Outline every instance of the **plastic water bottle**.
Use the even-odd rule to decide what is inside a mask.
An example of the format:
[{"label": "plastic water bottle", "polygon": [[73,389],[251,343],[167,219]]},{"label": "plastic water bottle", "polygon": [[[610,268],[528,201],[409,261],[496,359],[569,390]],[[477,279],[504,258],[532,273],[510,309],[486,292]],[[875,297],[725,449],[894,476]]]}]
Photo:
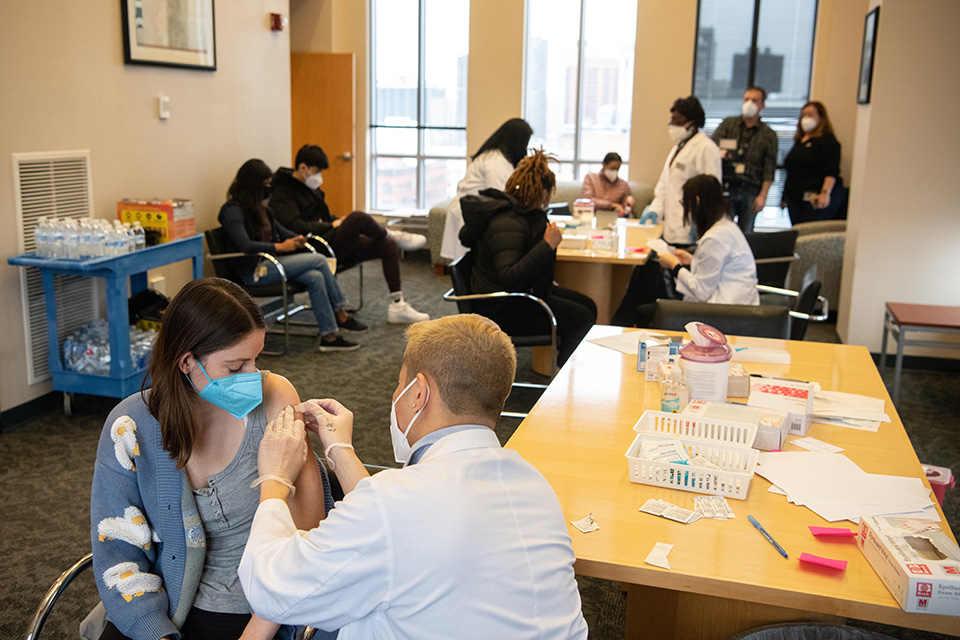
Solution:
[{"label": "plastic water bottle", "polygon": [[41,217],[38,222],[33,231],[33,237],[35,245],[35,252],[37,257],[44,258],[49,257],[49,237],[47,229],[48,223],[46,217]]},{"label": "plastic water bottle", "polygon": [[133,253],[136,249],[136,236],[130,223],[125,221],[122,225],[126,237],[125,240],[125,247],[126,253]]},{"label": "plastic water bottle", "polygon": [[66,258],[65,243],[65,226],[62,219],[55,218],[49,222],[48,233],[48,238],[50,241],[49,257],[60,259]]},{"label": "plastic water bottle", "polygon": [[93,230],[89,218],[82,218],[78,225],[78,259],[85,260],[92,258],[93,242]]},{"label": "plastic water bottle", "polygon": [[135,250],[141,250],[145,248],[146,244],[145,236],[145,232],[141,225],[139,221],[133,221],[133,231],[135,235]]},{"label": "plastic water bottle", "polygon": [[68,218],[63,221],[64,231],[64,242],[63,257],[69,259],[78,259],[80,254],[79,243],[79,227],[76,221]]},{"label": "plastic water bottle", "polygon": [[102,257],[108,255],[107,238],[107,228],[104,220],[93,220],[92,225],[93,232],[92,241],[93,247],[91,252],[94,257]]}]

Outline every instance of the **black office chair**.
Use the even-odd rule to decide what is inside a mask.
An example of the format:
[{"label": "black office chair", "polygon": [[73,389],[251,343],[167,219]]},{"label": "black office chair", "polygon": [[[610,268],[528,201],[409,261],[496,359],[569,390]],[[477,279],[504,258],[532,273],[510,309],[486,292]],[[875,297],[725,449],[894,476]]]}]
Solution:
[{"label": "black office chair", "polygon": [[348,264],[339,261],[333,248],[323,237],[308,234],[309,244],[315,249],[332,259],[332,263],[329,259],[332,274],[337,275],[356,267],[358,270],[359,287],[358,296],[359,302],[356,307],[345,309],[349,312],[356,312],[361,310],[363,306],[363,262]]},{"label": "black office chair", "polygon": [[800,258],[795,252],[795,248],[798,232],[793,229],[773,232],[749,232],[744,234],[755,258],[759,284],[776,287],[783,287],[786,281],[787,273],[791,263]]},{"label": "black office chair", "polygon": [[[242,287],[254,298],[270,298],[269,302],[261,305],[265,318],[273,318],[282,323],[283,330],[269,329],[271,333],[283,334],[283,348],[279,351],[263,351],[262,355],[281,356],[287,352],[289,344],[291,317],[308,306],[294,303],[294,294],[306,291],[306,286],[294,280],[288,280],[285,271],[279,261],[273,255],[263,252],[253,253],[227,252],[227,233],[221,226],[204,232],[210,252],[207,257],[211,260],[216,276],[235,282]],[[272,262],[281,275],[281,281],[273,284],[245,285],[236,275],[231,267],[230,260],[241,257],[258,257]],[[279,298],[280,306],[275,305]]]},{"label": "black office chair", "polygon": [[739,305],[684,301],[661,299],[656,301],[651,328],[684,332],[687,322],[701,322],[714,327],[726,334],[733,335],[789,339],[791,322],[790,310],[785,306]]},{"label": "black office chair", "polygon": [[[818,270],[814,264],[805,274],[800,292],[761,284],[757,286],[761,294],[761,305],[769,304],[771,299],[778,299],[774,304],[782,304],[779,300],[788,299],[787,304],[791,318],[791,340],[803,340],[809,322],[818,322],[827,321],[829,314],[829,307],[827,299],[819,294],[822,286],[821,281],[817,278]],[[819,312],[816,311],[819,302]]]},{"label": "black office chair", "polygon": [[[472,292],[470,284],[474,259],[473,252],[468,252],[453,262],[448,267],[453,287],[443,295],[444,300],[456,302],[459,313],[473,313],[484,315],[484,304],[491,301],[502,301],[506,299],[526,299],[537,303],[548,319],[551,330],[549,334],[531,335],[510,335],[511,340],[516,347],[533,347],[550,346],[551,380],[557,373],[557,323],[553,312],[544,300],[527,293],[502,291],[478,294]],[[513,387],[545,389],[547,385],[514,381]],[[514,412],[502,412],[500,416],[524,418],[527,414]],[[520,313],[529,313],[529,306],[527,308]]]}]

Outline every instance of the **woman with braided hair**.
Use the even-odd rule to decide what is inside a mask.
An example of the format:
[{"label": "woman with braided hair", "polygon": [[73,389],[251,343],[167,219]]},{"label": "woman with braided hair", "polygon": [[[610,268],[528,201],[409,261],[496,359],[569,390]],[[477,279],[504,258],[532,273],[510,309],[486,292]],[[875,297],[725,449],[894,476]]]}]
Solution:
[{"label": "woman with braided hair", "polygon": [[[505,291],[530,293],[545,300],[556,317],[559,345],[558,364],[563,365],[596,320],[597,307],[588,296],[553,285],[556,250],[561,240],[561,230],[554,224],[548,222],[545,209],[556,186],[556,179],[549,166],[550,156],[539,150],[522,159],[508,180],[504,191],[489,189],[481,191],[479,195],[462,197],[461,204],[465,224],[459,235],[461,243],[475,254],[470,286],[475,293]],[[535,335],[550,332],[546,320],[535,309],[536,303],[527,300],[504,302],[493,302],[484,306],[484,313],[497,322],[504,331],[511,335]]]}]

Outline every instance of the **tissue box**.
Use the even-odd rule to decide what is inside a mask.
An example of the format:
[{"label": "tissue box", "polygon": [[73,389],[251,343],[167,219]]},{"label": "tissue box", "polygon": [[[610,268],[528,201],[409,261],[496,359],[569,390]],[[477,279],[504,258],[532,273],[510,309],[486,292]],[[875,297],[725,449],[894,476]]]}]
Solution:
[{"label": "tissue box", "polygon": [[729,368],[728,387],[727,396],[737,398],[748,398],[750,394],[750,377],[741,364],[731,363]]},{"label": "tissue box", "polygon": [[151,230],[159,232],[159,242],[163,243],[182,238],[192,237],[196,233],[193,201],[186,199],[178,199],[162,201],[156,200],[150,201],[125,199],[117,202],[117,216],[119,221],[132,223],[137,220],[145,230]]},{"label": "tissue box", "polygon": [[960,550],[941,529],[938,523],[931,521],[870,516],[863,516],[860,521],[857,539],[859,548],[890,592],[905,611],[950,615],[960,615]]},{"label": "tissue box", "polygon": [[752,377],[748,406],[787,412],[787,428],[788,434],[797,435],[805,435],[810,425],[812,414],[814,396],[820,387],[818,383],[789,380],[785,379]]},{"label": "tissue box", "polygon": [[562,237],[561,242],[558,248],[560,249],[573,250],[583,250],[587,248],[587,235],[581,234],[563,234]]},{"label": "tissue box", "polygon": [[780,411],[751,407],[740,404],[715,402],[699,400],[692,400],[681,412],[682,414],[703,416],[709,418],[741,422],[757,425],[757,432],[752,447],[760,450],[769,451],[781,449],[787,434],[785,426],[787,419],[787,413]]}]

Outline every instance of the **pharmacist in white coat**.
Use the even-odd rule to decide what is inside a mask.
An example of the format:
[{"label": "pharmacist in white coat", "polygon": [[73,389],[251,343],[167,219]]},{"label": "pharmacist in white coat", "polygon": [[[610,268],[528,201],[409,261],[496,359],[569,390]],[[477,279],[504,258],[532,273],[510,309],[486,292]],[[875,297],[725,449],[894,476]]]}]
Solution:
[{"label": "pharmacist in white coat", "polygon": [[460,203],[460,199],[468,195],[477,195],[481,190],[492,188],[502,191],[518,163],[526,154],[529,141],[533,131],[529,124],[521,118],[512,118],[504,123],[490,136],[470,159],[464,178],[458,184],[457,193],[448,206],[441,248],[441,256],[454,261],[469,250],[459,242],[459,233],[464,224]]},{"label": "pharmacist in white coat", "polygon": [[515,375],[516,355],[509,338],[491,321],[478,315],[458,315],[412,324],[391,412],[391,433],[396,459],[405,466],[369,476],[352,448],[353,415],[334,400],[312,400],[300,405],[310,429],[318,433],[329,464],[347,494],[316,529],[298,532],[287,509],[288,487],[306,458],[302,423],[291,413],[269,425],[259,452],[261,499],[238,573],[251,608],[266,619],[339,631],[339,640],[392,638],[563,639],[588,637],[573,569],[574,556],[564,518],[553,490],[539,472],[513,451],[502,449],[493,430]]},{"label": "pharmacist in white coat", "polygon": [[654,198],[648,209],[641,217],[641,221],[663,222],[662,238],[670,245],[688,246],[696,243],[696,234],[691,225],[684,222],[683,211],[680,201],[683,185],[692,177],[702,174],[714,175],[720,181],[722,174],[722,162],[719,147],[699,129],[705,125],[705,113],[698,99],[692,96],[675,100],[670,110],[671,116],[668,133],[676,143],[667,156],[655,190]]}]

